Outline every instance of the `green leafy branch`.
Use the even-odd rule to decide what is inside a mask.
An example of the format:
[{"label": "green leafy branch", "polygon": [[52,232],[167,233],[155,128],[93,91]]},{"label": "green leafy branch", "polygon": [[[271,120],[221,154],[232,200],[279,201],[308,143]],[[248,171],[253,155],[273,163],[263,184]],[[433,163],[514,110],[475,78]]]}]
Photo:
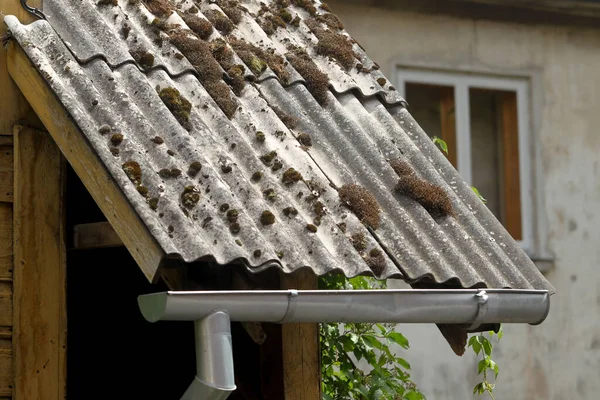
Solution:
[{"label": "green leafy branch", "polygon": [[442,139],[436,136],[433,136],[432,139],[433,143],[439,146],[439,147],[447,156],[449,153],[447,143]]},{"label": "green leafy branch", "polygon": [[[424,400],[425,396],[419,392],[414,382],[410,380],[410,364],[404,359],[396,355],[390,348],[393,343],[405,349],[409,349],[409,342],[402,334],[394,330],[395,324],[349,323],[329,323],[320,325],[321,362],[322,376],[322,395],[324,400],[346,399],[351,400]],[[372,278],[358,277],[347,279],[340,275],[334,275],[320,279],[320,288],[330,290],[385,289],[386,285],[385,281],[378,281]],[[356,363],[365,360],[370,367],[370,372],[365,372],[358,368]]]},{"label": "green leafy branch", "polygon": [[[493,393],[494,387],[496,386],[488,381],[488,371],[494,372],[494,383],[496,380],[499,372],[497,363],[492,360],[492,353],[493,349],[491,341],[486,338],[483,333],[473,336],[469,339],[468,346],[469,348],[470,346],[478,357],[480,353],[484,358],[478,362],[478,375],[483,375],[483,379],[474,388],[472,393],[481,395],[487,392],[491,399],[495,400]],[[497,334],[497,340],[499,341],[503,335],[502,326]],[[489,331],[490,338],[494,336],[495,332]]]}]

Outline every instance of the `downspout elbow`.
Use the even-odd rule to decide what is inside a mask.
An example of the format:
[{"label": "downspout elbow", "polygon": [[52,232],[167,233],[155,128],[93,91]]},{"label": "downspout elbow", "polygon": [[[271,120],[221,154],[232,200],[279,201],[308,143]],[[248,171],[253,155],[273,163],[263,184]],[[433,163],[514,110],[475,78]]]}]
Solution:
[{"label": "downspout elbow", "polygon": [[230,320],[229,315],[222,311],[217,311],[202,319],[195,322],[196,362],[197,370],[195,378],[183,396],[181,400],[224,400],[236,389],[234,373]]}]

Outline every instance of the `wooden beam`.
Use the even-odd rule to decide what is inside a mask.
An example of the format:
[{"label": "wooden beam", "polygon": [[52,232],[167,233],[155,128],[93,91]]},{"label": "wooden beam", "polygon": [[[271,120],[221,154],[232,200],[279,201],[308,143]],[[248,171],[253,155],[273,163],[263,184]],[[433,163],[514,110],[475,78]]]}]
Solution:
[{"label": "wooden beam", "polygon": [[[12,135],[12,128],[18,122],[27,121],[28,124],[40,128],[42,126],[38,118],[32,111],[31,107],[8,74],[7,67],[7,53],[2,49],[0,52],[0,88],[2,88],[2,94],[0,97],[0,135]],[[18,0],[2,0],[0,3],[0,16],[11,15],[15,15],[23,24],[27,24],[37,19],[29,13],[23,8]],[[28,0],[27,4],[33,7],[40,8],[42,4],[42,0]],[[6,25],[0,20],[0,36],[4,35],[7,29]],[[0,187],[0,194],[2,190]]]},{"label": "wooden beam", "polygon": [[13,202],[13,159],[12,136],[0,136],[0,202]]},{"label": "wooden beam", "polygon": [[65,181],[66,164],[49,134],[29,128],[15,130],[15,191],[14,214],[14,247],[13,348],[15,381],[13,391],[13,400],[40,399],[56,400],[65,398],[66,369],[66,253],[64,237],[65,217],[63,185]]},{"label": "wooden beam", "polygon": [[520,183],[519,148],[519,142],[517,112],[517,100],[515,92],[505,92],[500,96],[501,100],[502,129],[503,169],[503,184],[505,227],[515,240],[522,240],[522,223],[521,206]]},{"label": "wooden beam", "polygon": [[124,246],[123,242],[110,224],[110,222],[103,222],[80,224],[74,226],[74,239],[73,244],[75,249],[89,249],[106,248]]},{"label": "wooden beam", "polygon": [[0,203],[0,282],[8,282],[12,281],[13,259],[13,229],[12,225],[13,217],[12,204],[8,203]]},{"label": "wooden beam", "polygon": [[[281,326],[282,336],[283,373],[285,400],[321,400],[320,352],[318,323],[286,323]],[[282,275],[282,289],[295,289],[302,290],[317,289],[317,278],[311,269],[303,269],[290,274]]]},{"label": "wooden beam", "polygon": [[68,161],[123,242],[147,278],[152,282],[158,277],[157,272],[164,256],[164,252],[152,236],[104,165],[83,134],[71,119],[69,114],[53,93],[43,78],[35,68],[21,47],[13,41],[8,46],[8,71],[37,114]]}]

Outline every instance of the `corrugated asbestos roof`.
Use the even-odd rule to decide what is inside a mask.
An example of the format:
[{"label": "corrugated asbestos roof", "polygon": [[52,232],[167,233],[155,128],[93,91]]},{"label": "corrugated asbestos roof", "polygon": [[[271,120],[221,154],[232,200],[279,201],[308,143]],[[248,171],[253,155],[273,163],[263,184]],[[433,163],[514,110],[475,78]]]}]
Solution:
[{"label": "corrugated asbestos roof", "polygon": [[[13,16],[5,19],[12,33],[65,106],[166,253],[189,262],[211,258],[222,264],[242,259],[253,272],[278,264],[286,272],[309,266],[319,275],[337,269],[349,276],[373,272],[380,278],[401,277],[410,283],[424,279],[468,287],[553,289],[517,244],[471,190],[406,110],[404,101],[358,45],[340,27],[339,20],[312,0],[276,1],[225,1],[54,0],[43,4],[48,19],[23,26]],[[359,201],[368,208],[368,194],[340,199],[337,189],[346,184],[359,184],[374,196],[381,210],[379,221],[375,209],[350,211]],[[440,206],[423,194],[420,203],[394,189],[401,179],[405,188],[420,183],[447,205]],[[329,78],[329,88],[323,90],[322,72]],[[215,71],[214,54],[224,67]],[[400,160],[395,172],[389,163]],[[267,53],[244,46],[250,43]],[[187,27],[192,27],[198,36],[192,37]],[[349,45],[355,54],[347,59]]]}]

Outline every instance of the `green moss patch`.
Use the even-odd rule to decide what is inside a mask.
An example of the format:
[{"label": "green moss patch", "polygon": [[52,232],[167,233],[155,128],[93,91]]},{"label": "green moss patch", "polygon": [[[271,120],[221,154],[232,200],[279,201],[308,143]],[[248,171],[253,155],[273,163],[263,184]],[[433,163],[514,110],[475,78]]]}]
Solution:
[{"label": "green moss patch", "polygon": [[234,64],[234,53],[224,40],[219,38],[210,43],[211,50],[214,57],[221,66],[227,73],[227,82],[232,88],[235,94],[239,96],[245,86],[245,82],[244,75],[245,69],[243,65],[238,65]]},{"label": "green moss patch", "polygon": [[314,0],[291,0],[291,3],[298,7],[302,8],[308,12],[309,14],[314,15],[318,12],[314,4]]},{"label": "green moss patch", "polygon": [[142,171],[140,166],[138,162],[132,161],[128,161],[122,164],[122,168],[125,173],[132,183],[137,185],[141,184],[142,178]]},{"label": "green moss patch", "polygon": [[151,68],[154,64],[155,60],[154,55],[147,51],[142,50],[139,50],[135,51],[130,51],[130,54],[134,59],[143,69],[147,69]]},{"label": "green moss patch", "polygon": [[202,85],[228,118],[232,117],[237,109],[238,105],[237,101],[232,97],[228,86],[222,81],[222,70],[219,64],[212,54],[211,46],[192,32],[180,29],[170,33],[170,39],[172,43],[178,50],[182,52],[198,73]]},{"label": "green moss patch", "polygon": [[171,169],[165,168],[163,169],[162,169],[158,172],[159,176],[160,176],[165,179],[172,178],[176,178],[180,176],[182,172],[180,169],[174,168]]},{"label": "green moss patch", "polygon": [[293,168],[289,168],[283,173],[282,178],[282,182],[287,185],[290,185],[296,182],[303,180],[303,178],[300,172],[299,172]]},{"label": "green moss patch", "polygon": [[393,160],[389,163],[400,178],[395,188],[396,191],[411,198],[416,201],[434,218],[446,216],[454,216],[454,210],[449,196],[444,189],[418,177],[412,168],[408,163],[397,160]]},{"label": "green moss patch", "polygon": [[340,19],[334,14],[330,13],[326,13],[326,14],[317,15],[315,18],[317,21],[323,23],[333,30],[343,30],[344,26]]},{"label": "green moss patch", "polygon": [[198,190],[193,186],[186,186],[183,191],[181,195],[181,202],[183,206],[190,209],[194,208],[200,200],[200,194]]},{"label": "green moss patch", "polygon": [[267,65],[277,76],[284,84],[288,84],[290,76],[285,66],[286,61],[282,56],[276,53],[274,49],[264,50],[247,42],[242,39],[237,39],[230,36],[229,43],[238,55],[258,79],[266,69]]},{"label": "green moss patch", "polygon": [[357,61],[352,45],[351,39],[347,36],[329,29],[322,28],[321,23],[316,19],[311,19],[306,21],[307,25],[319,40],[317,44],[316,50],[318,54],[335,59],[345,70],[349,70],[355,65]]},{"label": "green moss patch", "polygon": [[339,197],[342,203],[353,211],[353,212],[363,223],[376,230],[379,227],[381,215],[381,211],[377,201],[373,195],[368,190],[361,186],[354,184],[345,184],[338,190]]},{"label": "green moss patch", "polygon": [[218,0],[217,4],[234,24],[236,25],[240,23],[243,16],[243,12],[247,10],[239,4],[241,3],[237,0]]},{"label": "green moss patch", "polygon": [[287,207],[283,209],[283,211],[284,215],[289,217],[292,216],[292,217],[298,215],[298,212],[296,208],[292,207]]},{"label": "green moss patch", "polygon": [[202,164],[198,161],[194,161],[189,165],[187,173],[190,177],[194,177],[198,175],[198,174],[202,168]]},{"label": "green moss patch", "polygon": [[192,104],[184,97],[181,94],[176,88],[164,88],[159,91],[159,96],[165,105],[177,120],[186,130],[190,130],[192,126],[189,120]]},{"label": "green moss patch", "polygon": [[235,26],[231,20],[225,14],[218,10],[213,9],[211,10],[207,10],[204,14],[217,30],[219,30],[223,35],[227,35],[232,32]]},{"label": "green moss patch", "polygon": [[286,113],[278,107],[274,105],[271,105],[271,107],[275,113],[278,117],[284,124],[289,130],[295,129],[298,123],[298,119]]},{"label": "green moss patch", "polygon": [[180,15],[188,27],[199,37],[204,40],[207,40],[211,35],[214,29],[214,28],[210,21],[193,14],[184,13],[180,13]]},{"label": "green moss patch", "polygon": [[300,74],[306,82],[306,86],[309,91],[321,105],[325,105],[327,102],[327,96],[329,81],[328,76],[320,70],[310,57],[304,50],[297,48],[293,48],[286,56],[292,65]]},{"label": "green moss patch", "polygon": [[165,17],[171,14],[173,10],[172,6],[168,0],[142,0],[150,12],[160,17]]},{"label": "green moss patch", "polygon": [[117,146],[121,144],[124,138],[124,136],[123,135],[119,133],[116,133],[112,135],[110,139],[111,143],[115,146]]},{"label": "green moss patch", "polygon": [[270,211],[266,210],[261,213],[260,220],[261,224],[265,226],[271,225],[275,223],[275,218],[274,214]]},{"label": "green moss patch", "polygon": [[277,152],[275,151],[270,151],[269,153],[263,154],[264,155],[260,156],[260,159],[265,165],[270,166],[275,158],[277,157]]},{"label": "green moss patch", "polygon": [[113,7],[118,6],[118,0],[99,0],[97,4],[99,6],[111,6]]},{"label": "green moss patch", "polygon": [[274,189],[273,188],[269,188],[265,190],[264,189],[263,194],[266,199],[270,201],[274,201],[277,199],[277,195]]},{"label": "green moss patch", "polygon": [[159,198],[155,197],[148,199],[148,202],[149,206],[152,210],[156,211],[158,207],[159,202]]},{"label": "green moss patch", "polygon": [[366,250],[367,245],[366,236],[363,232],[357,232],[353,234],[352,233],[350,240],[353,246],[357,251],[361,252],[365,250]]},{"label": "green moss patch", "polygon": [[310,135],[306,133],[300,133],[297,137],[298,142],[303,146],[307,147],[311,147],[312,145],[312,139]]},{"label": "green moss patch", "polygon": [[383,254],[384,253],[377,249],[372,249],[369,254],[365,261],[369,267],[373,272],[376,276],[380,276],[385,269],[386,265],[386,260]]},{"label": "green moss patch", "polygon": [[256,171],[252,174],[251,179],[256,182],[257,182],[261,180],[263,176],[263,173],[259,171]]}]

